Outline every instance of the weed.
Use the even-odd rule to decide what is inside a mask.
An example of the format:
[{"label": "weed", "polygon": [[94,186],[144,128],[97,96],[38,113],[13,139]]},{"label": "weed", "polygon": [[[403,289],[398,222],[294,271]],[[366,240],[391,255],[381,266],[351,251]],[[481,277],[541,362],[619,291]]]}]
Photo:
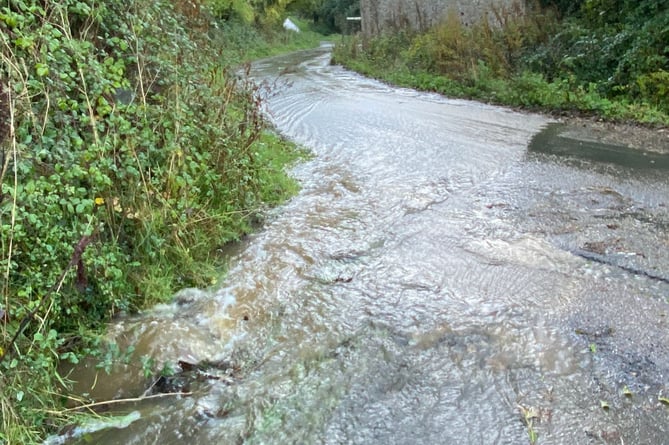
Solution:
[{"label": "weed", "polygon": [[527,428],[530,445],[535,445],[537,442],[539,437],[534,427],[534,421],[539,418],[539,413],[537,409],[532,407],[528,408],[518,404],[518,408],[520,412],[523,422]]}]

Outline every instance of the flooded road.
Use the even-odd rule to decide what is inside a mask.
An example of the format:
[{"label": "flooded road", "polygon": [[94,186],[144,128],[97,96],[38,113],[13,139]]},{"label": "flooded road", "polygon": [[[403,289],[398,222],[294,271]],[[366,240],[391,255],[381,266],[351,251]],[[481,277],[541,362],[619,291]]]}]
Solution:
[{"label": "flooded road", "polygon": [[[210,292],[190,290],[177,295],[175,303],[114,325],[111,334],[123,348],[128,345],[183,373],[162,380],[163,393],[179,388],[189,395],[156,397],[124,406],[130,420],[80,439],[81,443],[116,444],[582,444],[669,444],[669,355],[669,182],[667,157],[563,137],[562,128],[541,116],[387,86],[330,65],[327,47],[258,62],[252,72],[255,79],[273,84],[266,112],[280,133],[312,150],[315,157],[294,169],[303,189],[297,197],[271,214],[264,229],[250,238],[233,258],[223,287]],[[144,378],[124,381],[100,375],[96,383],[97,397],[138,397],[147,388]],[[126,366],[115,375],[131,375]]]}]

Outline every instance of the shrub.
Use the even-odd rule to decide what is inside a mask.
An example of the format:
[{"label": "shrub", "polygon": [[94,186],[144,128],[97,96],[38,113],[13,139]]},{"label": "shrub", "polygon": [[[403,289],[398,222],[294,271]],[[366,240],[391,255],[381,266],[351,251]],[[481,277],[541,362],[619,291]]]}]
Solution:
[{"label": "shrub", "polygon": [[282,177],[282,165],[269,153],[279,146],[265,132],[259,109],[257,85],[221,66],[220,47],[212,43],[217,30],[198,2],[157,0],[66,0],[55,2],[12,0],[0,8],[0,169],[0,269],[2,273],[0,308],[1,427],[0,442],[31,443],[45,431],[49,413],[57,413],[55,401],[58,359],[77,361],[82,345],[93,338],[91,331],[119,312],[132,311],[169,297],[179,287],[208,286],[218,275],[217,248],[247,232],[266,201],[274,202],[294,191],[294,184]]}]

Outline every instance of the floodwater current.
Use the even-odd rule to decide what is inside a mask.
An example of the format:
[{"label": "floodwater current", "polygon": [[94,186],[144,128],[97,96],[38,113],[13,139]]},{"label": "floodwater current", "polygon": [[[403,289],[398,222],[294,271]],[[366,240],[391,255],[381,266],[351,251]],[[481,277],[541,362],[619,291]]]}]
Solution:
[{"label": "floodwater current", "polygon": [[[563,137],[560,125],[543,116],[388,86],[331,65],[329,47],[257,61],[251,76],[272,86],[265,110],[280,133],[313,151],[313,158],[297,166],[293,172],[303,186],[299,195],[270,214],[264,228],[237,249],[222,287],[209,291],[187,289],[176,296],[174,303],[113,324],[110,337],[182,372],[152,387],[150,399],[111,407],[127,417],[67,443],[125,444],[669,444],[669,288],[669,157]],[[123,366],[110,376],[100,374],[88,392],[103,398],[141,396],[147,385],[141,374]]]}]

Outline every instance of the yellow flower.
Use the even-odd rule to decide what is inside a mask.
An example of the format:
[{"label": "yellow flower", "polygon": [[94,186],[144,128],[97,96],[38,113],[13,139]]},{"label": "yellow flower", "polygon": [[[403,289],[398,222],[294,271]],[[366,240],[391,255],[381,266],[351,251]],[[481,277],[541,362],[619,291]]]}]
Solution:
[{"label": "yellow flower", "polygon": [[100,197],[96,197],[94,201],[96,205],[100,206],[104,204],[105,202],[104,198]]}]

